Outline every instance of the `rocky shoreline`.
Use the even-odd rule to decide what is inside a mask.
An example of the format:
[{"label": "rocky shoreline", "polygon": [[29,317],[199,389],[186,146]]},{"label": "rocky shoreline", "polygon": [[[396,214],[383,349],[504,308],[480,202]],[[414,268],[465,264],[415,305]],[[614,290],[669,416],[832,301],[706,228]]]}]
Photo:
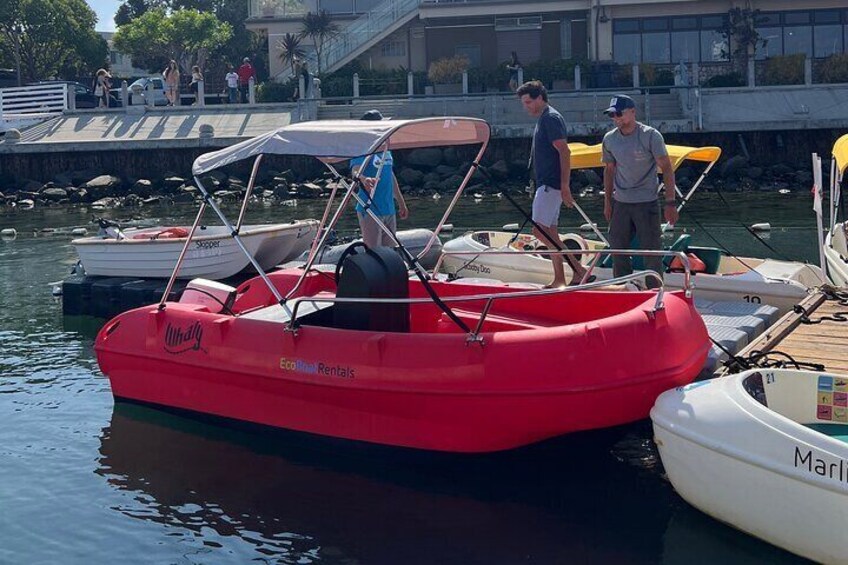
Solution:
[{"label": "rocky shoreline", "polygon": [[[95,209],[141,206],[162,203],[194,202],[200,198],[200,192],[189,174],[169,174],[153,179],[133,178],[87,169],[56,175],[47,182],[10,178],[0,179],[0,207],[28,209],[46,206],[87,205]],[[737,154],[724,160],[707,176],[700,189],[705,191],[740,192],[756,191],[785,193],[809,191],[813,180],[811,171],[781,163],[760,166]],[[395,154],[395,172],[403,192],[412,196],[431,196],[438,193],[452,193],[460,185],[471,162],[453,148],[426,148]],[[279,169],[268,167],[258,173],[254,194],[257,199],[288,204],[300,199],[316,199],[328,196],[339,183],[327,171],[316,176],[312,170],[302,174],[292,168]],[[507,191],[522,192],[527,183],[527,163],[523,160],[508,161],[501,159],[489,163],[486,167],[491,179],[478,171],[472,176],[465,194],[469,196]],[[243,168],[235,171],[214,171],[200,178],[204,185],[220,202],[242,200],[250,172]],[[581,170],[572,172],[572,190],[575,195],[603,191],[600,170]],[[694,184],[703,168],[684,165],[676,173],[677,184],[684,192]],[[338,171],[343,174],[350,172],[342,167]]]}]

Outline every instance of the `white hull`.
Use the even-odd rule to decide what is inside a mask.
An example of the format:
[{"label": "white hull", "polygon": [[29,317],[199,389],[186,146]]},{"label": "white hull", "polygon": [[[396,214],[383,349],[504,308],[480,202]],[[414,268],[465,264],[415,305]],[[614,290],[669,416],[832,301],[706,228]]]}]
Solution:
[{"label": "white hull", "polygon": [[[133,238],[163,231],[162,226],[157,228],[129,229],[123,232],[127,239],[95,237],[77,239],[72,242],[78,253],[86,274],[97,276],[158,278],[170,278],[186,238],[163,239]],[[233,276],[249,266],[249,260],[224,226],[215,226],[199,230],[191,243],[177,277],[185,279],[204,278],[216,280]],[[263,269],[267,270],[298,255],[311,244],[316,232],[317,223],[313,219],[285,224],[275,224],[244,226],[240,232],[241,240]]]},{"label": "white hull", "polygon": [[[807,296],[809,289],[825,282],[820,268],[812,265],[772,260],[741,258],[744,263],[753,266],[754,270],[748,270],[742,263],[731,258],[724,258],[724,271],[744,271],[739,273],[712,274],[700,273],[694,275],[696,296],[707,300],[720,301],[745,301],[770,305],[785,313]],[[445,256],[443,264],[445,272],[470,277],[487,277],[509,282],[525,282],[548,284],[552,281],[553,273],[550,261],[539,255],[521,252],[509,246],[488,247],[475,240],[470,233],[443,244],[444,251],[476,251],[482,255]],[[684,281],[683,273],[665,273],[664,278],[667,287],[682,288]],[[596,268],[593,273],[602,281],[613,277],[612,269]],[[483,254],[486,249],[508,250],[515,251],[514,255]],[[599,248],[599,243],[584,240],[586,248]],[[583,258],[584,265],[589,261],[589,256]],[[571,271],[566,264],[567,279]],[[502,234],[509,237],[513,234]]]},{"label": "white hull", "polygon": [[[848,517],[848,444],[801,424],[838,424],[833,420],[817,419],[818,373],[777,370],[760,372],[767,407],[757,401],[745,389],[742,382],[757,371],[695,384],[669,391],[660,396],[651,412],[655,437],[666,472],[675,489],[688,502],[716,519],[796,554],[824,563],[845,563],[848,559],[848,546],[844,542],[841,526]],[[839,421],[844,433],[848,435],[848,424]]]},{"label": "white hull", "polygon": [[848,248],[846,248],[845,228],[845,224],[841,223],[835,225],[833,230],[827,236],[824,247],[824,251],[828,272],[828,276],[833,284],[841,287],[848,286]]}]

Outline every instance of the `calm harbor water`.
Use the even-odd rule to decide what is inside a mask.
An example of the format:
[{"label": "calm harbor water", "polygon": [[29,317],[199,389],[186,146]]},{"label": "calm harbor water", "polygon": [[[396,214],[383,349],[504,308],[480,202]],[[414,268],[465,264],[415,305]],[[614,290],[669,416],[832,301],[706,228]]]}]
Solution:
[{"label": "calm harbor water", "polygon": [[[615,431],[561,439],[527,449],[485,457],[444,457],[370,448],[288,434],[270,435],[231,429],[138,406],[113,403],[107,379],[100,373],[91,347],[100,320],[62,317],[61,304],[51,297],[49,283],[65,277],[76,259],[66,228],[91,224],[92,209],[0,210],[0,228],[16,227],[18,239],[0,241],[0,480],[0,563],[343,563],[347,564],[468,563],[795,563],[798,559],[709,519],[683,502],[663,477],[646,422]],[[711,244],[710,236],[692,221],[692,217],[733,252],[761,256],[773,253],[754,240],[740,225],[769,220],[774,228],[766,241],[780,253],[796,259],[816,260],[814,220],[808,195],[734,195],[729,210],[718,200],[704,195],[680,222],[699,244]],[[457,233],[468,227],[498,227],[521,219],[506,202],[489,196],[478,203],[465,198],[452,218]],[[113,210],[109,217],[185,222],[196,212],[192,206]],[[253,221],[320,216],[320,202],[294,207],[254,207]],[[432,227],[448,199],[413,201],[407,227]],[[600,198],[580,200],[592,217],[600,219]],[[564,211],[560,225],[574,227],[583,222],[575,212]],[[355,223],[351,212],[341,228],[351,230]]]}]

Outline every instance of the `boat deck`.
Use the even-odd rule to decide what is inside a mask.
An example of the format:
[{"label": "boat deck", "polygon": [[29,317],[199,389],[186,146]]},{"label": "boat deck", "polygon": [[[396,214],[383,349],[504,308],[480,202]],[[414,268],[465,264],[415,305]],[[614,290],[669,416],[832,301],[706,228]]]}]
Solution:
[{"label": "boat deck", "polygon": [[[824,288],[812,294],[799,304],[794,311],[787,314],[768,330],[739,352],[739,357],[746,357],[756,352],[769,353],[772,360],[787,359],[783,354],[787,355],[799,363],[814,364],[821,364],[827,372],[848,373],[848,293],[837,294],[832,289]],[[722,369],[717,375],[726,375],[729,371]]]}]

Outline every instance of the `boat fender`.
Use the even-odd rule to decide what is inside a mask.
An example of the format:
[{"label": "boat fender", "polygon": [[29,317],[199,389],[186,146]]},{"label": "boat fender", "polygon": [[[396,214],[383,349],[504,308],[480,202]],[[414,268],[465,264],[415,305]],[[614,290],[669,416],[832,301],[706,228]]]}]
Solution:
[{"label": "boat fender", "polygon": [[162,239],[176,239],[188,237],[190,231],[185,228],[179,227],[173,227],[154,233],[150,233],[140,234],[133,236],[133,239],[147,239],[151,240]]},{"label": "boat fender", "polygon": [[[696,255],[692,253],[687,253],[687,257],[689,260],[691,273],[703,273],[707,271],[706,264]],[[678,257],[674,257],[671,263],[669,270],[672,272],[684,272],[685,270],[682,260]]]}]

